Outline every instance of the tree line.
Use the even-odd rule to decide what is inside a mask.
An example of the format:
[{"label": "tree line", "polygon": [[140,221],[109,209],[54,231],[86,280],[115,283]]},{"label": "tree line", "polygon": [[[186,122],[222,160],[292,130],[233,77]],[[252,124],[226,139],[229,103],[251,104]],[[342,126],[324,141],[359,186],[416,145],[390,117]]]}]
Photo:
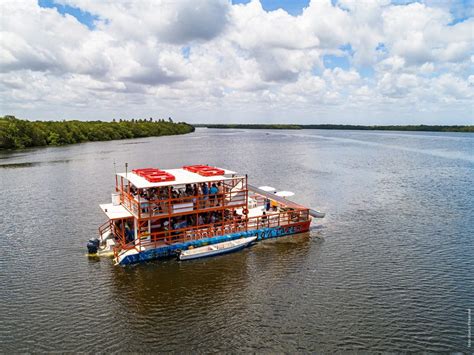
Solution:
[{"label": "tree line", "polygon": [[371,126],[355,125],[327,124],[310,124],[306,125],[292,124],[195,124],[194,127],[221,128],[254,129],[309,129],[342,130],[378,130],[401,131],[427,131],[450,132],[474,132],[474,125],[378,125]]},{"label": "tree line", "polygon": [[16,118],[15,116],[5,116],[0,118],[0,149],[16,149],[29,147],[46,146],[55,146],[85,142],[92,141],[102,141],[126,139],[143,137],[186,134],[194,131],[194,127],[184,122],[179,122],[175,123],[170,117],[168,120],[162,119],[155,121],[152,119],[113,120],[113,122],[93,121],[80,121],[76,120],[66,121],[30,121]]}]

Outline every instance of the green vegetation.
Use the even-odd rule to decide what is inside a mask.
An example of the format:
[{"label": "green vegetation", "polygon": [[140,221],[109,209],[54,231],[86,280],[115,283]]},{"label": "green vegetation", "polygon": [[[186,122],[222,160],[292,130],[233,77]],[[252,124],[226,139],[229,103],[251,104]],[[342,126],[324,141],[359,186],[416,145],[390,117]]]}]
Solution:
[{"label": "green vegetation", "polygon": [[91,141],[103,141],[144,137],[183,134],[189,133],[194,131],[194,127],[184,122],[174,123],[171,118],[167,121],[163,120],[154,121],[150,118],[149,120],[138,120],[105,122],[99,121],[30,121],[18,119],[13,116],[0,117],[0,149],[14,149],[39,146],[54,146]]},{"label": "green vegetation", "polygon": [[404,125],[371,126],[353,125],[323,124],[306,125],[288,124],[195,124],[194,127],[221,128],[254,129],[311,129],[344,130],[379,130],[402,131],[427,131],[450,132],[474,132],[474,125],[465,126],[457,125],[448,126],[434,125]]}]

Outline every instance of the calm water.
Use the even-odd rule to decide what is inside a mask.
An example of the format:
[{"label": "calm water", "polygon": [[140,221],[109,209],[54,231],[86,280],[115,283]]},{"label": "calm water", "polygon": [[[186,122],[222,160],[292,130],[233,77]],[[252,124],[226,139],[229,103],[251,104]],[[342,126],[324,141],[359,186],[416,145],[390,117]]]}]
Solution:
[{"label": "calm water", "polygon": [[[254,131],[201,129],[192,135],[84,144],[0,154],[1,239],[0,278],[0,352],[49,351],[182,351],[217,352],[225,351],[292,352],[351,350],[390,351],[473,351],[468,346],[468,308],[474,309],[474,134],[325,131]],[[249,182],[255,185],[269,185],[296,192],[295,200],[328,212],[326,217],[307,234],[263,242],[240,253],[192,262],[162,261],[122,268],[113,266],[111,260],[87,258],[85,245],[105,219],[97,204],[109,201],[114,182],[114,159],[119,171],[127,161],[132,168],[151,166],[170,168],[186,164],[209,163],[249,174]]]}]

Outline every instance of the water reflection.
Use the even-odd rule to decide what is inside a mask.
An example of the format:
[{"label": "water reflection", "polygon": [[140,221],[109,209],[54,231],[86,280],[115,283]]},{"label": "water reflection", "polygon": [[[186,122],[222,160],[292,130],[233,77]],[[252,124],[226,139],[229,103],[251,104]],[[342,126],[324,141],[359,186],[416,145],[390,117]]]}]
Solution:
[{"label": "water reflection", "polygon": [[123,307],[133,307],[141,314],[145,315],[153,309],[157,307],[164,311],[169,311],[195,306],[193,298],[199,298],[202,311],[207,307],[211,307],[214,302],[222,303],[235,292],[235,288],[245,287],[249,271],[247,265],[248,257],[252,250],[245,250],[237,254],[230,254],[208,259],[203,259],[185,262],[180,262],[173,259],[155,261],[130,267],[118,267],[113,270],[113,290]]},{"label": "water reflection", "polygon": [[[145,140],[89,143],[65,147],[0,153],[0,199],[2,203],[0,277],[4,281],[0,293],[0,336],[3,352],[237,352],[302,353],[318,351],[407,352],[412,350],[439,352],[469,351],[466,341],[466,311],[473,303],[471,286],[474,282],[471,252],[474,247],[472,213],[474,206],[474,135],[462,135],[462,139],[448,139],[452,134],[399,134],[387,136],[378,132],[306,131],[300,132],[198,130],[194,134],[184,136],[149,138]],[[180,263],[175,260],[157,261],[125,268],[115,267],[110,259],[87,259],[84,246],[105,219],[97,205],[109,200],[113,186],[114,160],[119,168],[127,161],[131,168],[149,166],[164,168],[205,163],[247,173],[252,185],[269,185],[296,192],[296,201],[328,212],[322,226],[302,235],[261,242],[247,250],[219,257]]]},{"label": "water reflection", "polygon": [[200,299],[202,311],[217,304],[224,304],[235,297],[236,291],[243,292],[249,287],[251,274],[264,272],[270,273],[269,277],[273,280],[285,278],[290,273],[298,268],[298,264],[307,257],[311,247],[311,238],[309,232],[298,235],[260,242],[253,246],[240,252],[214,257],[182,262],[172,259],[159,260],[127,267],[117,267],[112,270],[112,283],[113,291],[122,306],[126,308],[133,307],[138,313],[145,315],[158,306],[162,311],[171,311],[195,306],[196,298]]}]

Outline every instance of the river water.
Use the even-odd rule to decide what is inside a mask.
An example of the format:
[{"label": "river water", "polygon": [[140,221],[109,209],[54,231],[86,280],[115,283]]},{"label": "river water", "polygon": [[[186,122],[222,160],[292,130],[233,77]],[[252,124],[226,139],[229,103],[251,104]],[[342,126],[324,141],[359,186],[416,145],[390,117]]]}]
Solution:
[{"label": "river water", "polygon": [[[417,133],[306,130],[299,131],[199,129],[190,135],[92,143],[0,153],[1,221],[0,256],[0,352],[66,351],[105,352],[195,351],[200,352],[418,351],[469,351],[468,310],[474,308],[474,135],[458,133]],[[110,259],[87,258],[85,245],[105,219],[97,204],[108,202],[114,185],[114,160],[119,171],[127,161],[131,168],[148,167],[172,168],[184,165],[205,163],[247,173],[252,185],[269,185],[296,192],[294,200],[327,212],[327,217],[314,223],[310,233],[262,242],[242,252],[189,262],[159,261],[127,267],[115,267]]]}]

